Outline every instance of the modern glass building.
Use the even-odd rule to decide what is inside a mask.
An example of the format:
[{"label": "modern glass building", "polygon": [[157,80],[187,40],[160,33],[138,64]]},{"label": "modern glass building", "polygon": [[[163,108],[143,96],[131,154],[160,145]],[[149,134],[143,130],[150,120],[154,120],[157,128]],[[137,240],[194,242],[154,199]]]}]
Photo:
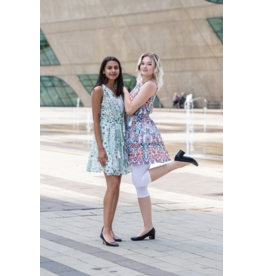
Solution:
[{"label": "modern glass building", "polygon": [[[71,107],[79,105],[79,106],[83,106],[82,102],[79,100],[77,95],[67,83],[57,77],[51,76],[40,76],[40,106],[45,106],[49,107],[53,106],[60,107]],[[60,65],[60,64],[56,56],[45,37],[42,31],[40,29],[40,66],[47,66]]]},{"label": "modern glass building", "polygon": [[211,18],[207,19],[210,25],[213,29],[216,34],[219,38],[222,44],[223,42],[223,17],[219,17],[221,18]]},{"label": "modern glass building", "polygon": [[56,57],[54,53],[44,35],[40,29],[40,64],[41,66],[54,65],[59,65],[59,62]]},{"label": "modern glass building", "polygon": [[41,77],[40,78],[40,105],[43,106],[71,107],[76,106],[79,104],[79,106],[83,106],[81,102],[82,101],[77,100],[78,98],[77,94],[75,93],[69,85],[62,80],[56,77],[48,76],[43,76]]},{"label": "modern glass building", "polygon": [[[40,91],[40,106],[76,106],[78,102],[81,106],[91,107],[91,91],[97,76],[102,60],[107,56],[116,56],[120,61],[122,66],[125,86],[130,90],[135,86],[137,75],[135,71],[137,61],[141,54],[147,52],[154,52],[158,54],[162,62],[164,73],[164,85],[158,93],[158,97],[155,102],[155,107],[172,107],[172,101],[174,93],[193,94],[193,98],[199,98],[194,103],[195,107],[203,107],[203,99],[215,103],[218,108],[223,100],[223,0],[156,1],[153,6],[151,0],[135,1],[124,0],[116,2],[112,0],[107,0],[102,9],[100,2],[78,1],[73,0],[53,1],[42,0],[41,4],[40,57],[41,86]],[[73,3],[74,8],[70,9]]]},{"label": "modern glass building", "polygon": [[205,0],[210,2],[212,3],[221,4],[223,4],[223,0]]}]

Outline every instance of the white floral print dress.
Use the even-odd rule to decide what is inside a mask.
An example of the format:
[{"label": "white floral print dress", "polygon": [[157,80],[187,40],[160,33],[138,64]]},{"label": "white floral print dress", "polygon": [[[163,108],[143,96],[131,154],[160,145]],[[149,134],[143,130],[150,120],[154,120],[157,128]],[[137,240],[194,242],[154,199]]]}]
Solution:
[{"label": "white floral print dress", "polygon": [[95,134],[93,136],[93,140],[87,167],[87,172],[94,172],[98,173],[105,172],[109,176],[117,176],[121,174],[127,174],[131,171],[131,167],[127,161],[127,155],[125,147],[125,133],[124,114],[125,116],[124,102],[122,96],[116,98],[111,90],[104,85],[102,86],[104,93],[103,97],[103,101],[101,105],[101,110],[100,123],[102,142],[103,148],[105,149],[108,159],[104,168],[98,160],[98,150],[96,141]]}]

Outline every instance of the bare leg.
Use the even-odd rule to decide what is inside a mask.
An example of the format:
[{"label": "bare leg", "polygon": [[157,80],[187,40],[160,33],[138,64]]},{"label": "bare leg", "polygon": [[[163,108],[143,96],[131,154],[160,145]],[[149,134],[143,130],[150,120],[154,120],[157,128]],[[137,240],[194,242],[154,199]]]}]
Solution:
[{"label": "bare leg", "polygon": [[143,229],[138,235],[139,236],[141,236],[149,232],[153,227],[152,217],[151,198],[149,195],[148,197],[142,198],[138,198],[138,200],[144,224],[144,228]]},{"label": "bare leg", "polygon": [[117,176],[107,176],[105,173],[105,176],[107,184],[107,189],[105,194],[103,203],[104,207],[104,226],[103,235],[106,241],[109,242],[114,242],[114,240],[111,235],[111,225],[112,213],[114,213],[114,202],[119,190],[119,177]]},{"label": "bare leg", "polygon": [[[152,215],[151,200],[150,196],[149,196],[142,198],[138,198],[138,200],[144,224],[143,230],[138,234],[138,236],[142,236],[148,232],[153,228]],[[150,177],[152,182],[160,178],[170,172],[177,169],[190,165],[190,163],[183,162],[177,161],[172,161],[168,163],[154,168],[150,169],[149,170]]]},{"label": "bare leg", "polygon": [[168,163],[151,169],[150,168],[149,172],[151,179],[152,182],[160,178],[168,173],[172,171],[186,166],[191,164],[191,163],[176,161],[172,161]]},{"label": "bare leg", "polygon": [[[111,236],[113,237],[117,236],[114,233],[113,229],[112,228],[113,221],[115,214],[119,198],[120,190],[119,188],[118,191],[115,196],[114,201],[113,207],[113,211],[111,215],[112,215],[111,220]],[[120,175],[121,176],[118,176],[119,182],[119,186],[120,188],[121,179],[122,175]]]}]

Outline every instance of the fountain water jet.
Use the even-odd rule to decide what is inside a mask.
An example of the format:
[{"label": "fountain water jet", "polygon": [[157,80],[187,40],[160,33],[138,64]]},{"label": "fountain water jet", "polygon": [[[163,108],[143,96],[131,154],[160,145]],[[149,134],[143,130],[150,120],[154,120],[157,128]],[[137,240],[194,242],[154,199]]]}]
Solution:
[{"label": "fountain water jet", "polygon": [[208,100],[204,99],[204,108],[203,106],[204,114],[204,132],[206,132],[206,115],[207,105],[207,101]]},{"label": "fountain water jet", "polygon": [[90,141],[88,138],[91,134],[92,127],[93,123],[92,119],[92,115],[91,111],[88,110],[86,119],[87,119],[86,123],[87,137],[87,147],[90,148],[91,148],[92,142],[92,138]]},{"label": "fountain water jet", "polygon": [[192,94],[188,94],[190,95],[187,95],[184,107],[186,109],[187,115],[187,128],[186,132],[187,134],[186,153],[188,155],[194,151],[194,147],[193,136],[194,131],[193,112],[193,101]]},{"label": "fountain water jet", "polygon": [[73,129],[78,131],[79,129],[79,109],[80,103],[80,99],[78,96],[77,100],[77,104],[76,107],[78,108],[74,108],[73,111]]},{"label": "fountain water jet", "polygon": [[77,107],[76,111],[77,110],[76,114],[76,118],[77,132],[79,129],[79,111],[80,99],[78,96],[77,101]]}]

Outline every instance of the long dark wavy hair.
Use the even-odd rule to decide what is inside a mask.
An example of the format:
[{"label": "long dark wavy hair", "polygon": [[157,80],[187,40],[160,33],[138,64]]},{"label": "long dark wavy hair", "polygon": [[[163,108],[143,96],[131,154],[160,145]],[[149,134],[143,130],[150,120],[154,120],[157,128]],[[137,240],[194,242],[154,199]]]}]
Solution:
[{"label": "long dark wavy hair", "polygon": [[118,77],[115,81],[116,88],[116,92],[117,96],[119,96],[123,94],[123,88],[124,86],[123,81],[122,70],[121,65],[118,59],[114,57],[110,56],[108,57],[106,57],[102,62],[100,69],[98,78],[95,85],[94,85],[93,89],[98,86],[102,86],[100,85],[105,84],[108,82],[108,79],[104,73],[103,75],[103,72],[108,61],[115,61],[118,63],[120,72]]}]

